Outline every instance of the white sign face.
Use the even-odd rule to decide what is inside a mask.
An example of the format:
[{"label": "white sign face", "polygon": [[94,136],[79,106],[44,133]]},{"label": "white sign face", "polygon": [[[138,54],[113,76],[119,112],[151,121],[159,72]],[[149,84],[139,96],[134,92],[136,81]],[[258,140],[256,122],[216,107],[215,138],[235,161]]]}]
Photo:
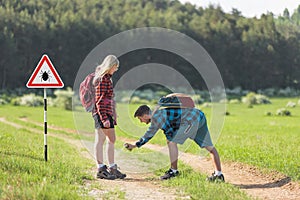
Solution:
[{"label": "white sign face", "polygon": [[26,85],[29,88],[60,88],[64,87],[64,84],[61,79],[53,65],[48,56],[44,54],[40,60],[38,64],[30,78]]}]

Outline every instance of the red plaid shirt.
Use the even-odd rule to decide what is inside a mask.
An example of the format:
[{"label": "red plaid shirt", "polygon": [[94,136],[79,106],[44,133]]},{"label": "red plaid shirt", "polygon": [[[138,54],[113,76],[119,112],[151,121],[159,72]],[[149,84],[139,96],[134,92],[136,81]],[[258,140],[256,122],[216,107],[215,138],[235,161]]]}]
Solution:
[{"label": "red plaid shirt", "polygon": [[112,76],[108,74],[105,74],[95,87],[95,98],[96,110],[97,115],[98,113],[103,124],[108,118],[107,114],[113,116],[115,122],[115,103],[113,99],[114,97],[113,88],[113,84],[111,78]]}]

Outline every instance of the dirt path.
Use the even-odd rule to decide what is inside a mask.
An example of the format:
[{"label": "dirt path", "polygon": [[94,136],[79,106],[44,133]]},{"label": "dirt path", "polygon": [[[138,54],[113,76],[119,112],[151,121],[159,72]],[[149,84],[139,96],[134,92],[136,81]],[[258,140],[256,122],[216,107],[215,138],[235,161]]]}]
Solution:
[{"label": "dirt path", "polygon": [[[292,200],[300,199],[300,187],[299,183],[291,181],[291,179],[277,172],[266,174],[261,173],[257,168],[236,162],[232,163],[227,162],[222,164],[223,172],[225,176],[226,182],[230,183],[238,187],[254,198],[265,199],[272,199]],[[105,193],[113,192],[111,188],[117,188],[117,190],[124,192],[126,199],[190,199],[190,196],[183,196],[174,192],[170,192],[170,189],[167,190],[159,184],[159,180],[146,180],[151,174],[141,174],[127,173],[128,177],[131,177],[123,180],[113,181],[109,181],[108,185],[106,180],[97,180],[106,187]],[[197,171],[208,174],[211,174],[213,168],[211,160],[187,153],[181,152],[179,157],[184,163],[189,165]],[[52,134],[56,137],[61,137],[70,143],[75,144],[79,148],[84,148],[79,140],[73,140],[64,136]],[[156,151],[165,152],[165,147],[163,147],[147,143],[144,147]],[[104,191],[91,188],[90,195],[96,197],[103,196]],[[13,123],[8,121],[0,117],[0,121],[9,124],[18,128],[23,128],[19,124]],[[63,130],[70,133],[77,132],[69,129],[63,129],[59,127],[51,126],[49,128],[56,130]],[[41,126],[41,123],[29,121],[25,118],[20,120]],[[37,131],[35,128],[31,131]],[[92,156],[85,154],[90,158]],[[91,183],[87,183],[87,185],[91,185]]]},{"label": "dirt path", "polygon": [[112,181],[106,180],[95,180],[102,185],[106,185],[106,190],[93,190],[88,194],[98,199],[102,199],[105,194],[110,194],[110,198],[115,199],[119,199],[111,196],[113,191],[122,191],[125,195],[125,199],[140,199],[144,200],[148,199],[159,200],[164,199],[169,200],[169,199],[173,200],[178,199],[192,199],[188,196],[184,196],[176,193],[176,191],[173,191],[168,188],[164,187],[160,185],[159,180],[147,180],[150,174],[137,174],[127,173],[128,178],[123,179],[125,180],[116,180]]}]

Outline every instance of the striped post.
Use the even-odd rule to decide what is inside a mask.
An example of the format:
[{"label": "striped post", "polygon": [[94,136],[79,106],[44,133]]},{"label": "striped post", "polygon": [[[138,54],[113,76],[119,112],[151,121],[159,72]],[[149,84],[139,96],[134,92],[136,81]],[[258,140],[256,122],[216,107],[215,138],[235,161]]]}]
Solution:
[{"label": "striped post", "polygon": [[44,88],[44,156],[46,163],[47,161],[47,99],[46,88]]}]

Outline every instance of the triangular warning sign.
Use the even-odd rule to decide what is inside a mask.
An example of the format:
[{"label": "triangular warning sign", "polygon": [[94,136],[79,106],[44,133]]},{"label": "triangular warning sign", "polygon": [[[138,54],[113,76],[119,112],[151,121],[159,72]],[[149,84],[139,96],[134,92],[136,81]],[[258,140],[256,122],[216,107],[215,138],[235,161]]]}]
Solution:
[{"label": "triangular warning sign", "polygon": [[49,58],[45,53],[40,60],[38,64],[30,78],[26,85],[29,88],[60,88],[64,87],[64,84],[61,79],[53,65]]}]

